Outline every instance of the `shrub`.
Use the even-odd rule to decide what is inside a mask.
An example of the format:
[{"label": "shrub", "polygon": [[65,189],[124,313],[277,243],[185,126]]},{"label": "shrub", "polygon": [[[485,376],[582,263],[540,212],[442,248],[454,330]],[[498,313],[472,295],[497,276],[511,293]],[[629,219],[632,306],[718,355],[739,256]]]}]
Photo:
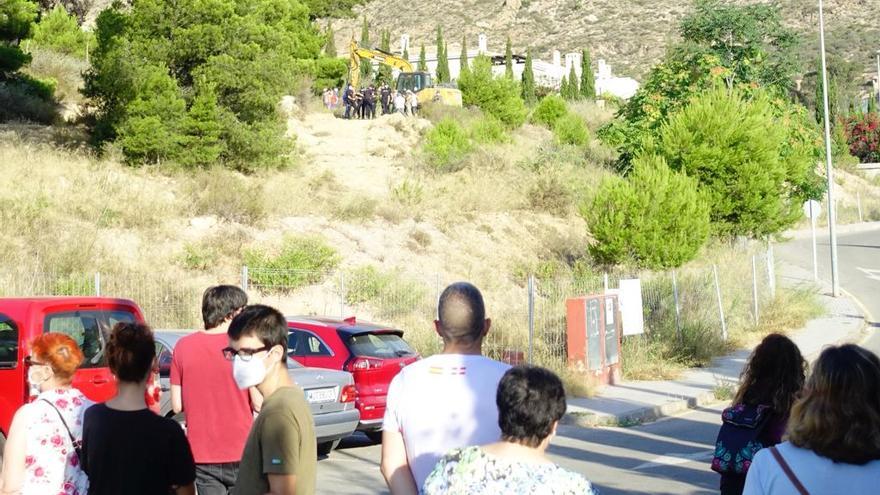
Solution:
[{"label": "shrub", "polygon": [[596,260],[604,264],[617,264],[631,260],[640,266],[652,269],[676,267],[692,259],[703,245],[709,234],[709,207],[704,196],[698,190],[697,181],[679,172],[672,171],[662,157],[650,155],[637,158],[634,162],[634,171],[628,178],[610,177],[603,181],[594,199],[582,207],[581,212],[595,241],[588,249]]},{"label": "shrub", "polygon": [[461,74],[458,80],[458,86],[461,91],[464,105],[474,105],[479,107],[484,113],[501,121],[506,127],[511,129],[519,127],[524,121],[527,113],[525,104],[520,96],[521,92],[518,83],[511,78],[503,77],[494,77],[492,73],[491,62],[486,56],[479,56],[474,59],[472,68],[468,72]]},{"label": "shrub", "polygon": [[567,114],[556,120],[553,126],[553,131],[557,141],[561,144],[565,144],[579,146],[583,146],[589,143],[589,132],[584,121],[580,116],[572,114]]},{"label": "shrub", "polygon": [[540,100],[533,113],[531,118],[532,122],[543,125],[549,128],[553,127],[559,119],[568,113],[566,102],[559,95],[551,94]]},{"label": "shrub", "polygon": [[475,142],[481,144],[486,144],[506,142],[510,139],[507,133],[500,121],[492,117],[484,117],[475,121],[469,130],[470,137]]},{"label": "shrub", "polygon": [[[0,121],[21,120],[44,124],[52,124],[58,116],[58,109],[56,104],[52,99],[53,84],[49,81],[41,81],[22,74],[18,74],[11,79],[0,83]],[[49,98],[45,97],[48,92]]]},{"label": "shrub", "polygon": [[539,174],[532,186],[528,190],[527,195],[530,207],[535,210],[540,210],[559,215],[564,215],[568,212],[572,202],[572,193],[569,187],[560,179],[559,175],[551,172]]},{"label": "shrub", "polygon": [[466,154],[471,151],[473,147],[466,132],[456,121],[449,119],[444,119],[427,133],[423,149],[431,166],[438,171],[449,172],[460,169],[462,161]]},{"label": "shrub", "polygon": [[244,261],[249,270],[249,280],[263,289],[272,292],[287,292],[306,285],[317,283],[324,279],[328,272],[336,267],[341,259],[333,248],[326,245],[323,240],[315,238],[303,238],[288,236],[283,239],[281,249],[274,255],[258,249],[246,250],[244,254]]},{"label": "shrub", "polygon": [[51,50],[82,59],[86,59],[86,51],[89,46],[94,47],[94,34],[81,29],[75,17],[69,14],[65,8],[59,4],[54,7],[48,14],[43,15],[38,23],[34,26],[32,39],[34,44],[38,47]]},{"label": "shrub", "polygon": [[215,168],[198,172],[190,183],[189,197],[193,198],[191,203],[193,215],[213,215],[222,220],[247,224],[254,224],[265,218],[267,214],[263,190],[258,183],[253,182],[240,174],[219,168]]},{"label": "shrub", "polygon": [[851,154],[856,157],[863,163],[873,163],[880,162],[880,113],[870,113],[856,114],[848,116],[844,119],[844,123],[847,141],[849,148]]}]

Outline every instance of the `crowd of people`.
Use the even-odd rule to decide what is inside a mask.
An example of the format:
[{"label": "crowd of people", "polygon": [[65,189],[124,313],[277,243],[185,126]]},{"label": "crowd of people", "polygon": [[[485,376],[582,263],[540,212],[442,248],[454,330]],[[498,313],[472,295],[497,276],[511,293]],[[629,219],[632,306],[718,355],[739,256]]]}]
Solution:
[{"label": "crowd of people", "polygon": [[341,91],[336,88],[324,88],[322,92],[322,102],[327,110],[334,111],[341,105],[343,109],[343,119],[374,119],[381,108],[381,115],[396,113],[411,116],[418,116],[420,105],[418,94],[410,90],[400,91],[393,89],[385,82],[377,87],[373,83],[361,88],[355,88],[350,84],[344,87]]},{"label": "crowd of people", "polygon": [[[235,286],[217,286],[206,289],[201,306],[204,328],[178,340],[171,364],[171,396],[174,412],[186,413],[186,432],[175,420],[159,416],[149,408],[147,387],[157,368],[153,331],[145,324],[120,322],[113,327],[105,347],[106,360],[117,381],[117,394],[105,403],[94,404],[70,384],[84,356],[70,335],[48,332],[31,341],[26,359],[28,380],[39,387],[38,398],[16,411],[4,450],[0,494],[177,494],[313,494],[316,490],[317,458],[314,423],[304,392],[289,378],[287,364],[288,325],[283,315],[271,306],[247,304],[247,295]],[[446,288],[439,298],[435,328],[444,350],[403,368],[390,383],[383,429],[380,470],[392,495],[503,494],[591,495],[598,492],[586,478],[553,463],[545,453],[566,410],[566,393],[558,376],[546,369],[526,365],[513,367],[482,355],[483,341],[492,328],[480,290],[461,281]],[[776,333],[765,338],[749,358],[732,406],[724,411],[712,468],[721,474],[721,494],[793,494],[872,493],[880,477],[880,359],[855,344],[824,349],[807,378],[807,364],[794,342]]]}]

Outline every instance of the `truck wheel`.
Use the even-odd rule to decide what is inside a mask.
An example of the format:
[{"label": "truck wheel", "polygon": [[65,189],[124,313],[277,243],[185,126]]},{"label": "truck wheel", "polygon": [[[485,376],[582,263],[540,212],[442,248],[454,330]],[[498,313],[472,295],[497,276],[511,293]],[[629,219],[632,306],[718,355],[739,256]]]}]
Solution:
[{"label": "truck wheel", "polygon": [[372,442],[377,443],[381,443],[382,441],[382,430],[373,430],[371,431],[366,431],[364,432],[366,435]]},{"label": "truck wheel", "polygon": [[317,454],[320,456],[329,456],[330,452],[338,446],[340,442],[340,438],[336,440],[327,442],[322,442],[317,444]]}]

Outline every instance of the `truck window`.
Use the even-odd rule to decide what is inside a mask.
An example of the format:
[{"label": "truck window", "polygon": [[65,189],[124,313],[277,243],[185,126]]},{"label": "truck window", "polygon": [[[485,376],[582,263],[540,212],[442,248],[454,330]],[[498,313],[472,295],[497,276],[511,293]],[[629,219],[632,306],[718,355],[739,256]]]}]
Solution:
[{"label": "truck window", "polygon": [[84,355],[84,360],[80,368],[106,367],[106,359],[104,348],[113,325],[119,322],[135,322],[134,314],[123,311],[98,311],[80,311],[50,314],[46,316],[44,324],[44,331],[63,333],[68,335],[77,343]]},{"label": "truck window", "polygon": [[0,368],[15,368],[18,356],[18,329],[14,322],[7,315],[0,314]]}]

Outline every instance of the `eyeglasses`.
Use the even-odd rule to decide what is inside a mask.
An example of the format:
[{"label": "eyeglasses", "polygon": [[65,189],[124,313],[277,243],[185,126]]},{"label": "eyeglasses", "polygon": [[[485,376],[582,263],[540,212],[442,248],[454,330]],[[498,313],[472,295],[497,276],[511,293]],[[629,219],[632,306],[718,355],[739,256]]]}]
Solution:
[{"label": "eyeglasses", "polygon": [[48,366],[48,364],[37,361],[33,358],[30,356],[26,356],[24,361],[25,365],[29,367],[34,366]]},{"label": "eyeglasses", "polygon": [[272,346],[264,346],[259,348],[253,349],[244,348],[237,350],[231,347],[227,347],[221,350],[225,359],[230,361],[234,360],[235,356],[239,356],[242,361],[247,362],[251,360],[254,354],[264,351],[270,350]]}]

